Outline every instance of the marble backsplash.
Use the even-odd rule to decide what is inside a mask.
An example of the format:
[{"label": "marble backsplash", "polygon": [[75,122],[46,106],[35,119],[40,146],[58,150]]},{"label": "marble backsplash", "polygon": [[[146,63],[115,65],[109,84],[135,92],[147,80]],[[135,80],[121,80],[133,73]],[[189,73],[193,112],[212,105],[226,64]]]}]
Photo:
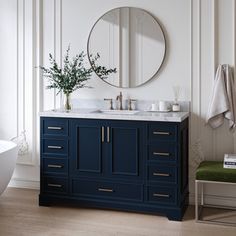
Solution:
[{"label": "marble backsplash", "polygon": [[[109,109],[110,105],[110,103],[109,101],[105,101],[102,99],[72,99],[72,108],[75,109],[89,108],[104,109]],[[151,104],[155,103],[158,104],[158,101],[156,100],[138,100],[134,102],[133,103],[132,108],[136,110],[146,111],[151,109]],[[182,111],[186,112],[190,111],[190,102],[188,101],[181,101],[177,102],[180,104],[180,111]],[[125,99],[123,101],[123,108],[126,109],[128,108],[128,101],[129,100]],[[118,102],[115,100],[113,100],[113,105],[114,109],[117,109],[118,107]],[[170,107],[175,102],[171,101],[167,101]]]}]

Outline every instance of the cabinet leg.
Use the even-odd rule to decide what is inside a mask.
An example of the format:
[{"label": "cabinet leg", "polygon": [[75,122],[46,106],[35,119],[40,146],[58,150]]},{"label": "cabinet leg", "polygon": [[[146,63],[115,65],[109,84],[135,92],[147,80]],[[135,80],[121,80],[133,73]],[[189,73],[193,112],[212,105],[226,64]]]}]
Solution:
[{"label": "cabinet leg", "polygon": [[167,214],[167,218],[171,221],[182,221],[183,217],[184,209],[178,209],[180,210],[175,210],[171,211]]},{"label": "cabinet leg", "polygon": [[182,221],[182,217],[181,216],[171,215],[167,215],[168,220],[173,221]]},{"label": "cabinet leg", "polygon": [[39,195],[39,206],[51,207],[50,206],[52,205],[50,200],[44,197]]}]

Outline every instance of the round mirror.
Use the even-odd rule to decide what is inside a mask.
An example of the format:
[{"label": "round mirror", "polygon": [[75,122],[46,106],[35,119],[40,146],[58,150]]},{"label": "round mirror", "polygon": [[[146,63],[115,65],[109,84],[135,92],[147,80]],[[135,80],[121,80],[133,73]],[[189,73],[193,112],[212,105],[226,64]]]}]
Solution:
[{"label": "round mirror", "polygon": [[95,55],[98,53],[100,56],[97,65],[105,66],[107,68],[116,68],[117,72],[115,73],[111,73],[107,78],[103,80],[113,86],[125,88],[130,88],[139,86],[145,83],[152,78],[153,78],[160,68],[164,60],[165,54],[165,38],[161,27],[155,18],[146,11],[138,8],[128,7],[122,7],[111,10],[100,17],[94,25],[89,35],[87,47],[88,55]]}]

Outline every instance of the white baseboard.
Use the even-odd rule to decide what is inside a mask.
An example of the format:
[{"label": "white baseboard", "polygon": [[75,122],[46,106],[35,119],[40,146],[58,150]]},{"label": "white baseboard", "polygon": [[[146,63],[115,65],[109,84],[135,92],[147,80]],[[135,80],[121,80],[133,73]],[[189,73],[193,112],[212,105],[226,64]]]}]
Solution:
[{"label": "white baseboard", "polygon": [[21,188],[33,189],[38,190],[40,189],[40,182],[38,181],[33,180],[29,180],[17,178],[12,178],[8,186],[10,187]]},{"label": "white baseboard", "polygon": [[[206,204],[210,204],[222,206],[236,207],[236,196],[234,197],[225,196],[209,195],[205,194],[204,197],[204,201]],[[192,193],[190,193],[189,198],[189,202],[191,205],[195,205],[195,195]],[[200,203],[200,194],[198,198],[199,200]]]}]

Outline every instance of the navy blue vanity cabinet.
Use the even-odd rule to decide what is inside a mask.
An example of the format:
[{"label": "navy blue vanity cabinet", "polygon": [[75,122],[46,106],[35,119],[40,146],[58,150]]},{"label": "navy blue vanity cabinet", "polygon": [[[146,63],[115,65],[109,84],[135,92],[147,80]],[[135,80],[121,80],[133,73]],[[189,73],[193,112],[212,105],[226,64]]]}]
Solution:
[{"label": "navy blue vanity cabinet", "polygon": [[[41,118],[40,123],[41,128],[40,149],[41,154],[40,163],[40,196],[49,195],[68,195],[69,191],[69,180],[68,176],[69,158],[69,133],[68,129],[69,125],[69,121],[67,119],[59,118]],[[46,204],[43,200],[42,206]],[[41,204],[41,199],[39,203]]]},{"label": "navy blue vanity cabinet", "polygon": [[141,123],[126,121],[96,121],[92,120],[72,119],[70,123],[71,141],[71,149],[72,153],[71,160],[71,174],[75,176],[87,176],[92,177],[92,176],[108,178],[127,179],[137,180],[142,178],[143,162],[143,141],[144,125]]},{"label": "navy blue vanity cabinet", "polygon": [[114,121],[100,120],[96,121],[92,120],[75,119],[71,119],[70,123],[71,143],[70,176],[71,174],[71,194],[81,199],[86,197],[94,198],[95,201],[102,198],[107,199],[114,199],[138,201],[143,201],[143,139],[144,125],[141,123],[126,121]]},{"label": "navy blue vanity cabinet", "polygon": [[70,119],[71,151],[72,153],[70,161],[70,175],[76,177],[80,176],[97,177],[102,176],[104,167],[103,158],[104,152],[103,147],[105,136],[105,130],[103,122],[99,121],[88,120],[78,119]]},{"label": "navy blue vanity cabinet", "polygon": [[148,143],[147,147],[148,151],[148,156],[146,164],[147,175],[146,176],[146,202],[154,207],[153,208],[162,206],[167,208],[164,211],[168,218],[173,220],[177,220],[181,219],[188,204],[188,118],[181,123],[155,122],[150,122],[148,125]]},{"label": "navy blue vanity cabinet", "polygon": [[143,165],[144,161],[145,131],[145,125],[139,122],[121,121],[109,121],[107,129],[107,151],[108,151],[107,155],[108,171],[109,177],[114,178],[121,178],[127,180],[143,181]]},{"label": "navy blue vanity cabinet", "polygon": [[41,117],[41,185],[39,201],[40,205],[58,204],[62,202],[72,203],[84,207],[93,207],[123,210],[165,215],[172,220],[181,220],[188,204],[188,118],[181,122],[128,121],[122,120],[85,119],[77,118],[55,118]]}]

